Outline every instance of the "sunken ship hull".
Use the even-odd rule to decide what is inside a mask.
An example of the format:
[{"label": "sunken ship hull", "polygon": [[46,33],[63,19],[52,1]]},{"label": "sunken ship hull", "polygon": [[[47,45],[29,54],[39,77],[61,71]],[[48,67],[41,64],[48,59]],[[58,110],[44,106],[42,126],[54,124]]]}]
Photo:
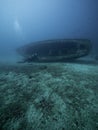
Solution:
[{"label": "sunken ship hull", "polygon": [[49,40],[36,42],[25,45],[17,49],[17,52],[24,57],[23,63],[24,62],[31,62],[36,61],[40,62],[51,61],[63,61],[70,60],[78,58],[85,56],[89,54],[92,47],[91,44],[90,40],[84,39],[62,39],[58,40]]}]

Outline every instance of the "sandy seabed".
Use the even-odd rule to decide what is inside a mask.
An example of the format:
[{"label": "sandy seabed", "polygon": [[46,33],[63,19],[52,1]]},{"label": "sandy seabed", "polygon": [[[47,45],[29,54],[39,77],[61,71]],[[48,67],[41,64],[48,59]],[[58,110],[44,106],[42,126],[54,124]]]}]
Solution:
[{"label": "sandy seabed", "polygon": [[74,63],[33,63],[31,64],[0,64],[0,129],[3,130],[98,130],[98,64]]}]

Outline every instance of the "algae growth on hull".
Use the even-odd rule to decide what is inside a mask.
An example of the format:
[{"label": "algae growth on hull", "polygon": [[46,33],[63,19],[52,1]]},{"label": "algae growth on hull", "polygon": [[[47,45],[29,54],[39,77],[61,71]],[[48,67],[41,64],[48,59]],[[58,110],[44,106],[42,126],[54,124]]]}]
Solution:
[{"label": "algae growth on hull", "polygon": [[98,65],[92,65],[73,63],[32,63],[34,64],[8,65],[0,65],[0,126],[1,130],[50,130],[97,130],[98,128],[98,71]]}]

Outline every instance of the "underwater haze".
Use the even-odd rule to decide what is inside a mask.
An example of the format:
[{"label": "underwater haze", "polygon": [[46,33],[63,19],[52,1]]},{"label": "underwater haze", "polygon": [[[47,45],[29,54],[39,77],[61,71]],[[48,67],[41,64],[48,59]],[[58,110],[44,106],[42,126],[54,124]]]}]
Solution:
[{"label": "underwater haze", "polygon": [[[0,130],[98,130],[98,0],[0,0]],[[92,46],[90,43],[91,40]],[[41,41],[43,42],[36,42]],[[43,44],[36,44],[41,43]],[[19,56],[22,55],[23,57]]]},{"label": "underwater haze", "polygon": [[0,0],[0,61],[7,61],[16,60],[16,48],[31,42],[37,41],[54,39],[79,38],[83,38],[90,39],[94,47],[94,53],[97,53],[98,47],[98,13],[97,15],[98,9],[98,0],[28,0]]}]

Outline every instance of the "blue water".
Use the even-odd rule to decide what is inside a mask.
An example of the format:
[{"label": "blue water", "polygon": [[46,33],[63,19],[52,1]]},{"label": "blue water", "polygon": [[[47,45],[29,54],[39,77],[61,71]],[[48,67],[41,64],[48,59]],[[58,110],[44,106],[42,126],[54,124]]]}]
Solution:
[{"label": "blue water", "polygon": [[83,38],[90,39],[92,42],[94,50],[94,56],[96,52],[97,54],[98,46],[98,14],[97,16],[98,8],[98,0],[46,0],[20,0],[0,0],[0,61],[15,61],[18,57],[18,56],[16,52],[16,48],[20,46],[31,42],[38,41],[53,39],[72,38]]},{"label": "blue water", "polygon": [[[0,0],[0,130],[98,130],[98,65],[98,0]],[[58,39],[70,39],[75,39],[88,39],[92,42],[93,48],[90,54],[87,58],[79,59],[74,62],[64,63],[44,63],[22,64],[18,64],[17,61],[21,61],[22,57],[17,54],[16,49],[19,47],[32,42],[38,41]],[[16,63],[14,64],[7,64],[9,63]]]}]

